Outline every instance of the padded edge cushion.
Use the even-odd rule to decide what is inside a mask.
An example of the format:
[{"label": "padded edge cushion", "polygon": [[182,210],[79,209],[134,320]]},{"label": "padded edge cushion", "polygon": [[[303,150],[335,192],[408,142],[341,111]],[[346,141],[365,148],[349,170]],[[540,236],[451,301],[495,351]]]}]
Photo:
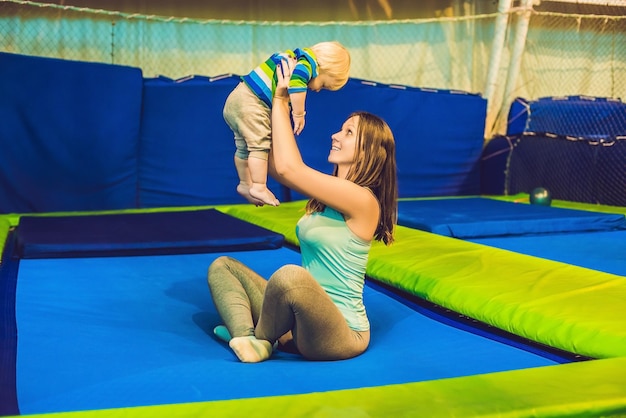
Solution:
[{"label": "padded edge cushion", "polygon": [[55,414],[55,418],[115,418],[168,416],[185,417],[213,416],[237,418],[243,416],[261,417],[274,415],[279,410],[285,415],[294,418],[317,416],[362,416],[372,417],[409,416],[516,417],[526,416],[541,417],[568,416],[619,416],[626,407],[626,375],[622,371],[626,366],[626,358],[621,358],[568,364],[430,381],[295,395],[161,405]]},{"label": "padded edge cushion", "polygon": [[298,221],[305,212],[306,201],[301,200],[290,202],[282,203],[277,207],[266,206],[258,207],[249,204],[216,206],[216,209],[233,216],[258,225],[262,225],[267,228],[283,235],[286,242],[292,245],[298,246],[299,242],[296,235],[295,228]]},{"label": "padded edge cushion", "polygon": [[192,253],[223,251],[270,249],[280,248],[285,240],[282,235],[222,213],[214,209],[192,211],[112,214],[85,216],[69,216],[53,217],[23,216],[17,229],[17,255],[22,258],[42,258],[155,254]]},{"label": "padded edge cushion", "polygon": [[377,245],[372,248],[368,270],[370,277],[389,284],[442,306],[522,337],[566,351],[594,358],[626,356],[626,329],[622,320],[626,314],[626,282],[623,277],[441,236],[398,226],[395,244],[389,247]]},{"label": "padded edge cushion", "polygon": [[616,229],[626,229],[626,216],[619,214],[601,213],[536,205],[521,204],[477,197],[473,198],[428,199],[406,200],[399,201],[398,224],[408,227],[447,236],[466,239],[480,237],[526,235],[547,233],[589,231],[604,231]]},{"label": "padded edge cushion", "polygon": [[[626,328],[622,319],[626,316],[626,281],[623,277],[507,251],[404,227],[397,226],[395,243],[388,247],[378,242],[372,246],[367,271],[369,277],[514,334],[559,349],[594,358],[604,358],[626,356]],[[285,234],[286,240],[296,246],[295,227],[297,220],[303,214],[304,202],[294,202],[270,208],[256,208],[251,205],[238,205],[219,209],[235,216]]]}]

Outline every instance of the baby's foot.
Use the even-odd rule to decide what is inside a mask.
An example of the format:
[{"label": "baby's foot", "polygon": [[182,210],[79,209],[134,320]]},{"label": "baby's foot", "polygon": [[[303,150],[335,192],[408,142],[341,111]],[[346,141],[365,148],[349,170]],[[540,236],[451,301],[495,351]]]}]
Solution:
[{"label": "baby's foot", "polygon": [[275,196],[264,184],[258,183],[253,183],[249,190],[251,197],[271,206],[279,206],[280,202]]},{"label": "baby's foot", "polygon": [[230,340],[229,345],[241,362],[250,363],[254,363],[263,361],[269,359],[272,353],[272,344],[266,340],[260,340],[253,336],[243,336],[239,337],[235,337]]},{"label": "baby's foot", "polygon": [[261,200],[254,198],[250,193],[250,186],[246,184],[242,183],[240,183],[237,187],[237,192],[243,197],[250,203],[254,204],[256,206],[263,206],[264,202]]}]

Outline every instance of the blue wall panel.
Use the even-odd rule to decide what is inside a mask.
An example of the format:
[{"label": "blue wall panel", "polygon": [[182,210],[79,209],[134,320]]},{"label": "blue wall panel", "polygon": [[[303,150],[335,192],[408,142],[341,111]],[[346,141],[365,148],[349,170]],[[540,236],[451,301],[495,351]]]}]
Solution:
[{"label": "blue wall panel", "polygon": [[136,205],[137,150],[141,105],[142,78],[141,71],[135,68],[0,53],[0,213],[87,210],[102,210],[128,208]]}]

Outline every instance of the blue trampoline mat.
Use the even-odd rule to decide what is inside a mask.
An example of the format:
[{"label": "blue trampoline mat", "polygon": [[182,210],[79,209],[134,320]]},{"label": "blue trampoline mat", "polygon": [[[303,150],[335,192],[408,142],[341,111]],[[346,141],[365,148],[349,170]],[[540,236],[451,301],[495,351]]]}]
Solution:
[{"label": "blue trampoline mat", "polygon": [[520,253],[552,260],[617,275],[626,276],[626,231],[619,231],[606,232],[568,233],[546,235],[524,236],[492,237],[470,239],[469,241]]},{"label": "blue trampoline mat", "polygon": [[[221,253],[63,259],[21,259],[18,274],[15,311],[18,331],[16,379],[18,404],[22,414],[30,414],[296,394],[439,379],[556,364],[555,360],[445,324],[377,289],[366,285],[364,297],[372,325],[372,342],[367,352],[355,359],[333,362],[309,362],[295,355],[279,352],[270,360],[259,364],[241,364],[227,346],[212,337],[212,328],[220,321],[212,304],[206,282],[207,266]],[[283,264],[300,262],[300,253],[286,248],[228,253],[249,265],[266,277]]]},{"label": "blue trampoline mat", "polygon": [[626,229],[626,217],[622,214],[602,213],[537,205],[522,204],[485,198],[472,198],[401,200],[398,204],[398,224],[404,226],[442,235],[465,239],[483,237],[528,235],[566,232],[599,231]]}]

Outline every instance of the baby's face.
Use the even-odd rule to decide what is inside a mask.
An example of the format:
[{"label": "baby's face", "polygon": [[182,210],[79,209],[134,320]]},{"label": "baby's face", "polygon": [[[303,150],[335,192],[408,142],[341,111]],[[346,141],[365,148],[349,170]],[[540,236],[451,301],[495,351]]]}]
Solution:
[{"label": "baby's face", "polygon": [[308,88],[313,91],[318,92],[323,89],[331,89],[332,83],[332,79],[326,74],[319,74],[318,76],[311,79],[308,84]]}]

